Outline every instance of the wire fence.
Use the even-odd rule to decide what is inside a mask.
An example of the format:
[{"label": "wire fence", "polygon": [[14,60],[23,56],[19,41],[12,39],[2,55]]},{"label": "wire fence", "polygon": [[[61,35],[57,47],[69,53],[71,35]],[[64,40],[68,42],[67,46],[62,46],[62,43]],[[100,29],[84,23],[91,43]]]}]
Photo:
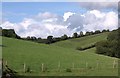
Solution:
[{"label": "wire fence", "polygon": [[[33,66],[31,66],[27,63],[23,62],[25,63],[21,64],[21,68],[17,69],[12,68],[12,69],[18,71],[16,72],[21,72],[25,73],[30,72],[30,73],[39,72],[74,72],[81,71],[85,72],[83,71],[94,70],[100,70],[107,69],[105,70],[109,69],[113,70],[114,69],[118,69],[118,61],[114,60],[112,63],[108,63],[105,65],[104,66],[105,63],[97,62],[93,64],[92,64],[88,62],[82,64],[82,66],[79,64],[72,62],[74,63],[70,63],[69,67],[66,67],[62,65],[64,64],[59,61],[58,64],[57,64],[52,67],[51,68],[48,64],[44,63],[40,63],[39,66],[39,68],[38,66],[36,67],[35,68],[38,68],[36,69],[35,70]],[[8,61],[3,61],[3,68],[4,70],[5,66],[7,66],[11,68],[8,63]],[[14,67],[13,65],[12,67]]]}]

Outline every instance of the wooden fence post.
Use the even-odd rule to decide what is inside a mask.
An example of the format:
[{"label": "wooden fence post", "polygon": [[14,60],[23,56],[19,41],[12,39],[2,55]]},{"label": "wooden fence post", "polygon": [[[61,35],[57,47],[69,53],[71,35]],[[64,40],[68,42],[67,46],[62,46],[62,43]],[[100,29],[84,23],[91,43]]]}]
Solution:
[{"label": "wooden fence post", "polygon": [[26,71],[26,64],[24,62],[23,67],[24,74]]},{"label": "wooden fence post", "polygon": [[5,65],[8,65],[8,63],[6,59]]},{"label": "wooden fence post", "polygon": [[58,65],[58,71],[60,71],[60,67],[61,65],[59,60]]},{"label": "wooden fence post", "polygon": [[44,72],[44,63],[42,63],[42,72]]},{"label": "wooden fence post", "polygon": [[114,59],[113,64],[113,68],[115,68],[116,61]]},{"label": "wooden fence post", "polygon": [[97,68],[99,68],[99,63],[97,61]]},{"label": "wooden fence post", "polygon": [[72,67],[74,70],[74,63],[72,63]]},{"label": "wooden fence post", "polygon": [[86,70],[88,67],[88,62],[86,62]]}]

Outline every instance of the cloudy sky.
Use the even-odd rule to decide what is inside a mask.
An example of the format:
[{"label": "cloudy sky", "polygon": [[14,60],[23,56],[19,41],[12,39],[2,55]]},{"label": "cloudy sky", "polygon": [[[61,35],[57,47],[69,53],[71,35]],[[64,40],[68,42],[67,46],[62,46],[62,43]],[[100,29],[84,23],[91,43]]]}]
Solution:
[{"label": "cloudy sky", "polygon": [[2,22],[0,25],[2,28],[9,29],[15,29],[15,32],[22,37],[33,36],[45,38],[50,35],[52,35],[55,37],[61,36],[65,34],[69,35],[70,36],[75,32],[77,32],[84,31],[82,32],[100,30],[107,29],[111,30],[119,28],[118,27],[118,12],[117,7],[118,3],[116,2],[3,2],[2,5]]}]

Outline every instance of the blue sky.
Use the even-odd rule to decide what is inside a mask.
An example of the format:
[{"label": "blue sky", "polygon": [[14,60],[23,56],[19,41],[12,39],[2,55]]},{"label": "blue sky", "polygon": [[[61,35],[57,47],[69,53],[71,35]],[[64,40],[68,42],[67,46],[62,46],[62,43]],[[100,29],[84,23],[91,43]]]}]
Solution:
[{"label": "blue sky", "polygon": [[69,12],[82,13],[86,12],[86,9],[81,8],[79,4],[80,3],[66,2],[4,2],[2,7],[3,11],[3,15],[4,19],[9,20],[11,22],[19,22],[25,17],[29,17],[39,14],[37,13],[49,12],[54,13],[59,15],[63,15],[65,12]]},{"label": "blue sky", "polygon": [[[84,7],[86,8],[81,7],[80,3],[78,2],[73,2],[75,3],[71,2],[3,2],[2,5],[2,9],[3,9],[2,11],[4,20],[9,20],[11,22],[18,22],[23,21],[21,20],[25,17],[29,17],[39,14],[37,13],[49,12],[54,13],[60,15],[62,15],[66,12],[80,13],[84,13],[88,10],[86,9],[89,8],[89,6],[86,7],[88,8]],[[114,6],[113,8],[103,9],[101,10],[106,11],[110,11],[114,10]],[[86,4],[81,2],[82,4],[82,6],[84,6],[83,4]],[[97,7],[99,6],[94,6]],[[92,6],[91,4],[90,6]]]},{"label": "blue sky", "polygon": [[112,30],[117,28],[118,27],[117,23],[118,25],[117,4],[119,3],[107,2],[3,2],[2,5],[3,22],[0,26],[5,29],[15,29],[15,32],[22,37],[33,36],[45,38],[50,35],[52,35],[56,37],[66,34],[70,36],[75,32],[79,32],[78,33],[81,31],[85,32],[88,31],[92,31],[99,30],[108,29]]}]

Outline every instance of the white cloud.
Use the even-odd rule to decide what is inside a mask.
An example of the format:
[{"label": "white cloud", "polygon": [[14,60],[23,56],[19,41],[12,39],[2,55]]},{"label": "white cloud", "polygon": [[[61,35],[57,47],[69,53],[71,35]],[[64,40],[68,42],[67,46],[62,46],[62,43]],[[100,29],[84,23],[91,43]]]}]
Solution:
[{"label": "white cloud", "polygon": [[96,17],[101,18],[105,16],[105,13],[101,13],[100,11],[96,10],[91,10],[93,11],[89,11],[89,13],[94,14]]},{"label": "white cloud", "polygon": [[110,13],[107,13],[105,17],[105,21],[103,22],[103,26],[107,27],[105,28],[111,29],[109,30],[116,29],[118,26],[118,19],[117,14],[113,12],[108,12]]},{"label": "white cloud", "polygon": [[74,33],[69,29],[67,28],[67,24],[66,26],[63,21],[64,21],[62,15],[61,17],[58,15],[47,12],[43,13],[40,13],[37,15],[31,18],[24,18],[23,21],[22,21],[19,23],[10,23],[9,21],[5,21],[1,26],[6,29],[15,29],[15,32],[22,37],[33,36],[45,38],[50,35],[52,35],[56,37],[64,35],[64,34],[71,35],[71,33]]},{"label": "white cloud", "polygon": [[39,14],[31,18],[24,18],[23,21],[22,21],[18,23],[12,23],[8,21],[3,22],[3,24],[1,26],[6,29],[11,29],[9,28],[15,29],[16,33],[22,37],[33,36],[45,38],[50,35],[53,35],[55,37],[61,36],[65,34],[69,35],[70,37],[74,32],[87,31],[94,31],[99,29],[100,30],[107,29],[114,30],[112,29],[117,29],[118,23],[118,18],[117,13],[113,12],[102,12],[98,10],[93,10],[89,11],[83,14],[77,13],[68,12],[64,13],[64,16],[60,16],[56,14],[54,14],[47,12],[43,13],[39,13]]},{"label": "white cloud", "polygon": [[67,22],[71,24],[68,26],[68,27],[72,29],[78,28],[75,30],[77,31],[82,31],[80,30],[85,31],[91,31],[100,30],[107,29],[111,30],[119,28],[118,27],[118,17],[117,13],[113,12],[101,12],[97,10],[92,10],[87,12],[82,15],[83,14],[75,14],[68,18]]},{"label": "white cloud", "polygon": [[65,15],[63,17],[65,22],[71,15],[75,14],[76,13],[68,12],[63,14]]}]

